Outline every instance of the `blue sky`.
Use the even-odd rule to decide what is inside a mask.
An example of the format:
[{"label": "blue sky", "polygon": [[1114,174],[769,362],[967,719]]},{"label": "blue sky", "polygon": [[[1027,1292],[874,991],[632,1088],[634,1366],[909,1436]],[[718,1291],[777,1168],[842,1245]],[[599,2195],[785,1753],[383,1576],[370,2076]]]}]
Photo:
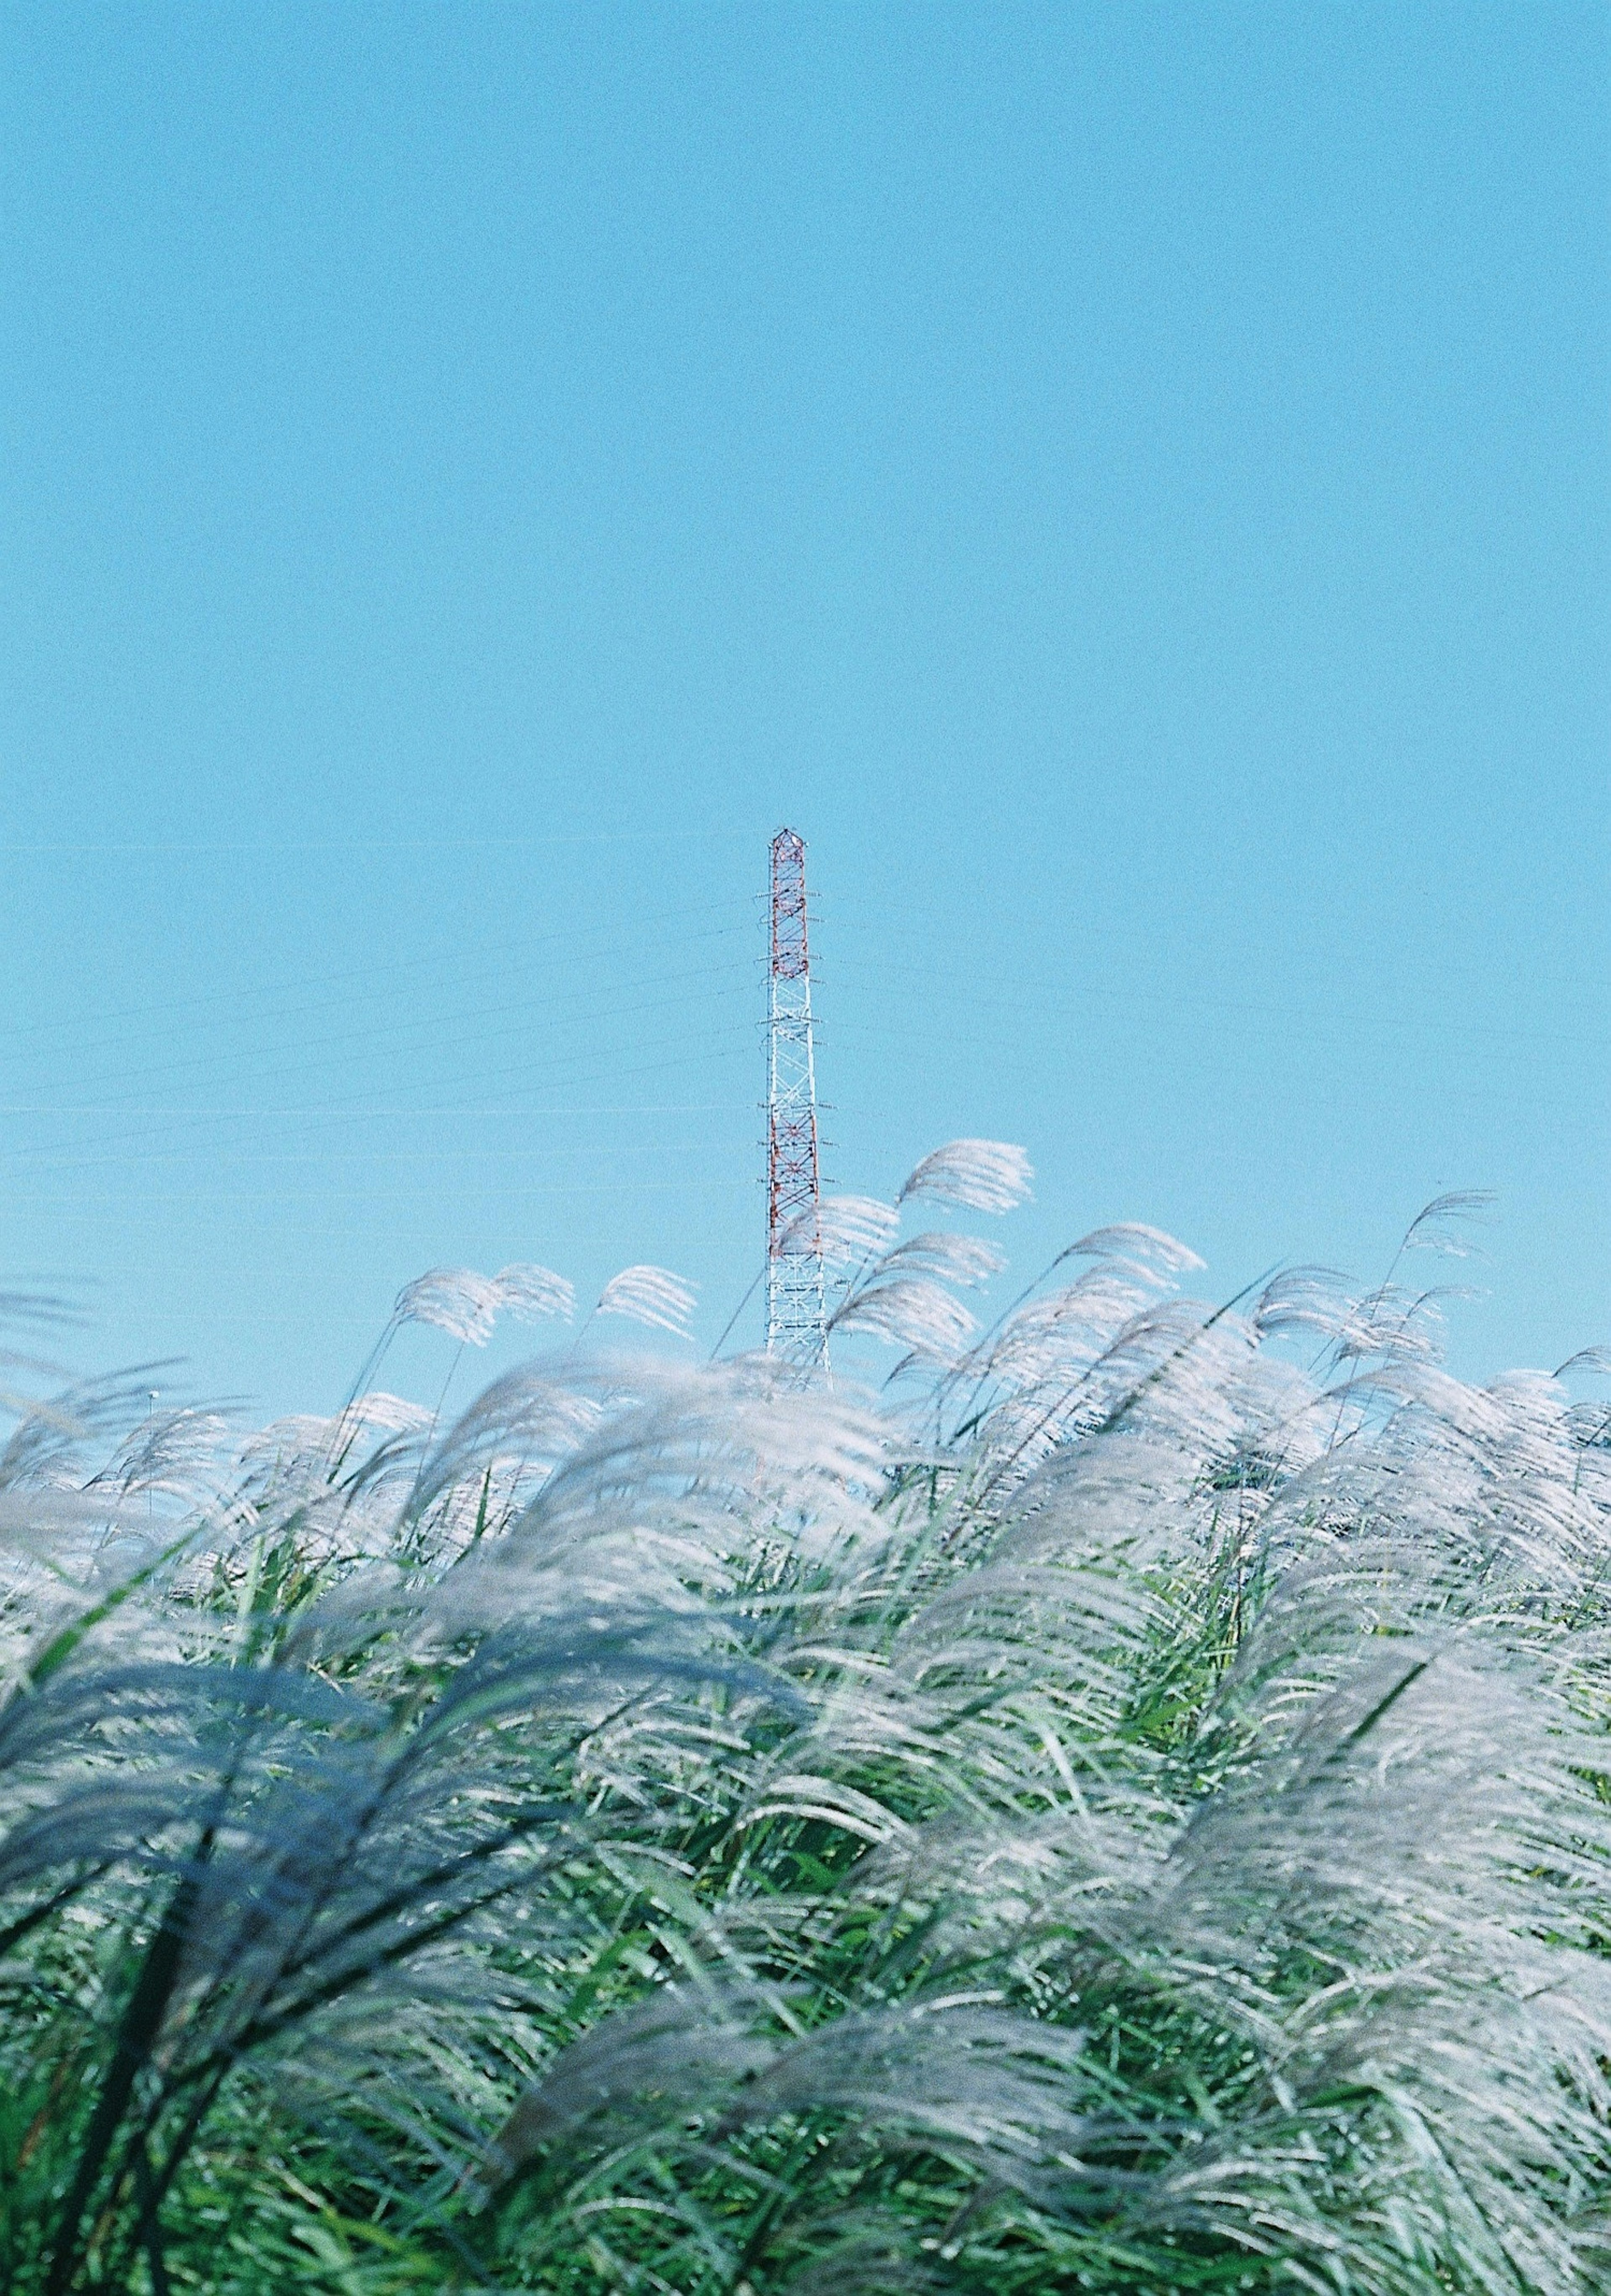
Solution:
[{"label": "blue sky", "polygon": [[0,29],[1,852],[0,1270],[73,1286],[92,1310],[79,1362],[186,1356],[176,1381],[274,1409],[331,1404],[405,1280],[431,1264],[540,1259],[590,1287],[639,1258],[695,1277],[712,1339],[760,1258],[760,912],[767,838],[786,821],[809,840],[831,1177],[887,1192],[923,1150],[958,1133],[1021,1139],[1037,1166],[1036,1201],[1003,1234],[1019,1271],[1100,1219],[1149,1218],[1197,1247],[1221,1296],[1281,1259],[1381,1273],[1415,1210],[1446,1187],[1498,1193],[1451,1337],[1458,1368],[1551,1363],[1611,1332],[1607,1025],[1608,15],[1601,6],[605,7],[13,5]]}]

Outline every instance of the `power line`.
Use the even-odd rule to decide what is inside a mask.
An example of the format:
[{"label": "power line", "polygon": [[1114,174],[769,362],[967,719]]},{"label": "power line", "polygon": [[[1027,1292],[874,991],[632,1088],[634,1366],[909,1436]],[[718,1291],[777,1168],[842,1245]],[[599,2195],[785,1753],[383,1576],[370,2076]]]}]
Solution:
[{"label": "power line", "polygon": [[[589,1070],[577,1070],[574,1062],[585,1054],[545,1063],[545,1074],[568,1066],[573,1086],[604,1078],[613,1081],[673,1071],[686,1076],[691,1052],[708,1065],[747,1056],[727,1041],[736,1036],[752,1037],[751,1028],[748,1024],[715,1032],[712,1037],[687,1046],[679,1057],[623,1068],[612,1061]],[[106,1136],[86,1141],[55,1141],[11,1148],[1,1152],[12,1160],[53,1156],[70,1147],[96,1148],[136,1144],[144,1138],[169,1136],[223,1119],[187,1117],[148,1126],[145,1131]],[[541,1088],[527,1062],[513,1068],[473,1071],[465,1082],[480,1088],[500,1082],[529,1080],[533,1091]],[[324,1121],[370,1116],[370,1110],[349,1097],[346,1103],[336,1103],[307,1120]],[[429,1079],[434,1090],[441,1090],[454,1080],[438,1077]],[[509,1111],[517,1120],[523,1111]],[[397,1111],[400,1121],[409,1111]]]},{"label": "power line", "polygon": [[[197,996],[144,1004],[107,1008],[84,1015],[59,1014],[46,1021],[0,1025],[0,1045],[42,1037],[58,1050],[64,1032],[78,1027],[110,1029],[134,1020],[170,1021],[175,1015],[215,1011],[225,1013],[236,1002],[320,988],[323,984],[378,979],[389,982],[423,972],[438,980],[454,959],[438,953],[398,957],[374,964],[241,986]],[[557,947],[577,955],[595,946],[610,954],[620,954],[626,946],[618,922],[597,928],[474,944],[475,964],[465,976],[473,979],[476,969],[505,974],[511,963],[529,957],[535,952]],[[257,1016],[260,1018],[296,1018],[369,1001],[363,993],[352,993]],[[677,935],[685,943],[754,935],[753,922],[728,924]],[[662,919],[634,919],[651,931],[677,923],[674,916]]]},{"label": "power line", "polygon": [[[328,852],[353,857],[361,849],[365,857],[388,851],[558,850],[641,843],[641,832],[630,831],[558,836],[497,836],[402,839],[375,836],[366,828],[361,838],[305,840],[52,840],[0,843],[0,860],[27,855],[68,853],[75,856],[148,854],[257,854]],[[748,841],[748,833],[740,830],[691,830],[656,832],[656,843],[734,844]]]},{"label": "power line", "polygon": [[309,1118],[345,1120],[391,1119],[413,1117],[532,1120],[547,1117],[653,1115],[749,1111],[751,1103],[725,1103],[577,1105],[567,1108],[520,1109],[468,1109],[451,1104],[434,1109],[405,1107],[339,1110],[316,1106],[300,1109],[249,1109],[178,1110],[159,1106],[147,1111],[125,1110],[121,1105],[50,1106],[0,1105],[0,1116],[61,1116],[131,1113],[164,1117],[274,1120]]},{"label": "power line", "polygon": [[[755,1184],[751,1180],[707,1178],[682,1181],[625,1181],[554,1184],[536,1183],[510,1187],[500,1183],[497,1192],[500,1201],[592,1196],[690,1195],[712,1193],[752,1194]],[[288,1190],[237,1190],[200,1187],[156,1192],[136,1187],[128,1192],[136,1203],[235,1204],[259,1203],[362,1203],[376,1201],[380,1192],[373,1189],[298,1191]],[[87,1214],[96,1207],[79,1195],[7,1195],[7,1206],[84,1209]]]}]

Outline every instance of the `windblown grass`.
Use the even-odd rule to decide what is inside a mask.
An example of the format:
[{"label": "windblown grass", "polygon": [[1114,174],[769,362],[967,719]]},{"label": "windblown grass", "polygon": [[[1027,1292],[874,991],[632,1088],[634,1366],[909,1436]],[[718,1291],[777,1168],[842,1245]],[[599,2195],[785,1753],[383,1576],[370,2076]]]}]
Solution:
[{"label": "windblown grass", "polygon": [[[1465,1388],[1437,1367],[1433,1301],[1289,1272],[1227,1309],[1176,1297],[1190,1255],[1144,1228],[1087,1236],[982,1336],[959,1295],[999,1263],[952,1227],[900,1239],[894,1207],[830,1207],[839,1361],[863,1333],[903,1349],[902,1375],[880,1399],[788,1365],[549,1358],[498,1382],[452,1426],[371,1390],[331,1422],[282,1424],[245,1439],[196,1413],[151,1423],[139,1376],[24,1410],[0,1464],[6,1699],[0,1710],[0,2284],[12,2290],[673,2290],[683,2296],[818,2291],[1588,2291],[1607,2283],[1611,1821],[1606,1800],[1610,1460],[1604,1422],[1541,1374]],[[565,1312],[560,1279],[524,1267],[411,1286],[398,1308],[473,1341],[496,1312]],[[1023,1191],[1017,1152],[961,1142],[920,1165],[904,1194],[997,1212]],[[678,1323],[688,1298],[663,1271],[632,1270],[612,1309]],[[1410,1240],[1435,1241],[1461,1206],[1445,1202]]]}]

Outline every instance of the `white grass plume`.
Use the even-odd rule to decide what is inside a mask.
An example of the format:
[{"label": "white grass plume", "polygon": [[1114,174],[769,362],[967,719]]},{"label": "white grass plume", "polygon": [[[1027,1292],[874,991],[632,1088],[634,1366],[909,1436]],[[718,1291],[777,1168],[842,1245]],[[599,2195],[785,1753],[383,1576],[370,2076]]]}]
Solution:
[{"label": "white grass plume", "polygon": [[413,1281],[400,1292],[393,1313],[396,1322],[421,1324],[441,1329],[462,1344],[486,1346],[500,1315],[507,1314],[524,1323],[554,1316],[568,1319],[574,1309],[574,1289],[567,1280],[533,1264],[511,1264],[490,1277],[465,1268],[438,1268]]},{"label": "white grass plume", "polygon": [[[1396,1294],[1296,1270],[1228,1305],[1172,1297],[1189,1258],[1150,1230],[1099,1230],[981,1339],[956,1295],[994,1266],[969,1238],[924,1235],[887,1250],[844,1304],[933,1368],[920,1404],[902,1412],[765,1363],[539,1361],[497,1382],[447,1430],[378,1395],[323,1423],[234,1439],[185,1414],[147,1426],[132,1380],[67,1398],[4,1454],[0,1591],[12,1686],[0,1703],[0,2048],[14,2286],[65,2296],[90,2259],[106,2285],[205,2280],[233,2177],[284,2196],[283,2160],[318,2157],[330,2190],[304,2224],[383,2223],[402,2285],[638,2284],[686,2292],[968,2289],[1511,2291],[1588,2296],[1605,2278],[1611,2058],[1611,1447],[1569,1388],[1538,1373],[1465,1386],[1435,1361],[1435,1328]],[[175,1538],[126,1554],[97,1513],[147,1485]]]},{"label": "white grass plume", "polygon": [[647,1263],[623,1269],[606,1284],[594,1309],[594,1315],[618,1316],[687,1339],[689,1335],[689,1320],[698,1298],[692,1286],[669,1271]]},{"label": "white grass plume", "polygon": [[928,1154],[911,1172],[899,1193],[897,1203],[924,1197],[963,1208],[1002,1215],[1028,1198],[1033,1172],[1024,1150],[1010,1144],[980,1139],[958,1139]]}]

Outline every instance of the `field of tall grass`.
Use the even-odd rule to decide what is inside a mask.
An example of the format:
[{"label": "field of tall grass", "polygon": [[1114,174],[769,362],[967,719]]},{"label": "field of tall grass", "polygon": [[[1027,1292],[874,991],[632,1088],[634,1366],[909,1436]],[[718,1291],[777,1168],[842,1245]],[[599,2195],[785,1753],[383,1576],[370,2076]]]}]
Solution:
[{"label": "field of tall grass", "polygon": [[[1026,1178],[1016,1151],[957,1142],[920,1165],[897,1207],[848,1199],[824,1214],[836,1279],[831,1374],[746,1355],[699,1363],[677,1339],[624,1357],[591,1318],[447,1423],[385,1393],[373,1362],[339,1414],[249,1433],[200,1411],[153,1415],[143,1374],[13,1404],[0,1463],[0,2286],[17,2292],[673,2291],[683,2296],[1067,2291],[1585,2292],[1611,2284],[1610,1447],[1576,1372],[1463,1386],[1439,1366],[1436,1292],[1405,1279],[1422,1248],[1457,1245],[1465,1202],[1430,1207],[1387,1281],[1362,1293],[1317,1270],[1285,1270],[1228,1305],[1190,1299],[1191,1255],[1139,1226],[1085,1235],[987,1329],[967,1305],[1000,1259],[955,1218],[1007,1210]],[[403,1293],[396,1318],[440,1326],[446,1363],[501,1314],[564,1317],[569,1287],[541,1268],[438,1273]],[[687,1297],[662,1270],[631,1269],[601,1307],[676,1330]],[[899,1359],[877,1389],[847,1373],[881,1342]]]}]

